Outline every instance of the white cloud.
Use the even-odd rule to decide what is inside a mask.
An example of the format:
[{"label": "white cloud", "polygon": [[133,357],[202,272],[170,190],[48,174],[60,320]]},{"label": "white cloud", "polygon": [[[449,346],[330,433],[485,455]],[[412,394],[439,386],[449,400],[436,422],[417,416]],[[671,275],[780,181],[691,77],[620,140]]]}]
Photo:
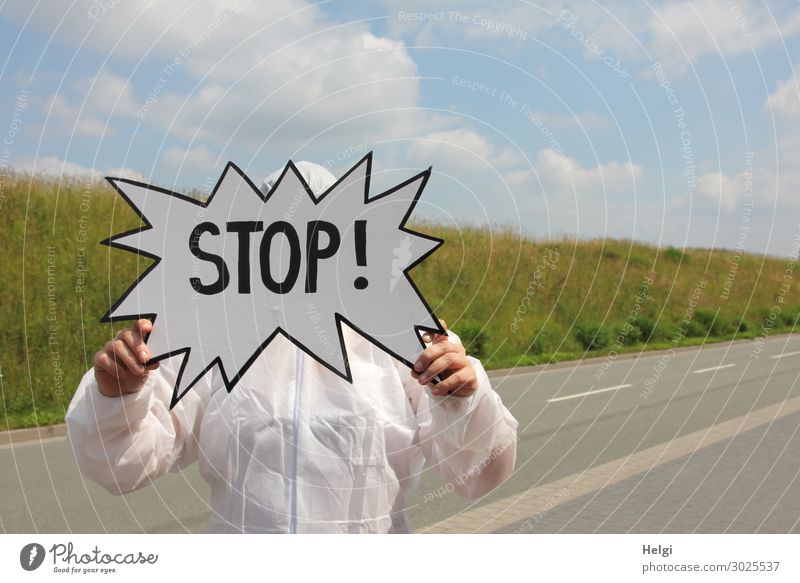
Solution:
[{"label": "white cloud", "polygon": [[413,146],[407,149],[407,154],[422,164],[433,164],[439,172],[460,174],[465,172],[484,171],[491,169],[504,169],[524,162],[523,156],[511,148],[497,148],[484,136],[471,129],[455,129],[429,133],[413,142]]},{"label": "white cloud", "polygon": [[389,31],[396,36],[413,36],[416,44],[424,45],[435,41],[464,39],[471,42],[484,41],[504,43],[511,46],[515,43],[531,42],[534,36],[552,26],[560,3],[553,0],[541,0],[534,4],[515,0],[500,1],[488,3],[484,0],[449,0],[433,3],[423,0],[389,0],[384,3],[389,17],[387,24]]},{"label": "white cloud", "polygon": [[613,126],[612,120],[608,116],[597,113],[591,110],[589,110],[579,113],[571,114],[537,111],[532,112],[532,119],[540,119],[548,126],[578,129],[583,131],[587,131],[607,129]]},{"label": "white cloud", "polygon": [[599,3],[542,0],[534,5],[516,0],[498,0],[488,3],[477,0],[431,4],[417,0],[389,0],[389,30],[396,34],[414,38],[417,44],[431,44],[461,40],[473,42],[480,40],[491,42],[499,51],[530,51],[534,37],[577,49],[589,60],[597,58],[597,51],[603,50],[603,57],[620,63],[621,67],[630,70],[632,63],[652,59],[661,61],[675,73],[684,72],[704,54],[721,54],[727,57],[745,53],[800,33],[800,11],[795,3],[786,1],[765,3],[758,0],[739,0],[735,2],[670,0],[663,2],[644,3],[616,0]]},{"label": "white cloud", "polygon": [[96,76],[76,81],[73,85],[78,94],[84,97],[83,107],[88,113],[103,116],[117,115],[132,116],[140,109],[133,96],[131,84],[128,80],[104,69]]},{"label": "white cloud", "polygon": [[127,168],[107,168],[103,170],[83,166],[76,163],[62,160],[55,156],[44,156],[34,159],[24,159],[15,165],[16,170],[25,173],[50,178],[71,178],[86,179],[96,181],[102,180],[106,176],[110,176],[135,180],[146,181],[146,177],[140,172]]},{"label": "white cloud", "polygon": [[800,121],[800,86],[798,83],[798,68],[795,67],[791,77],[785,80],[779,81],[778,86],[774,93],[770,94],[765,105],[765,110],[774,112],[779,115],[797,118]]},{"label": "white cloud", "polygon": [[46,156],[35,159],[24,159],[14,166],[21,172],[42,176],[51,177],[87,178],[94,180],[98,180],[102,179],[102,173],[94,168],[88,168],[72,162],[62,160],[54,156]]},{"label": "white cloud", "polygon": [[172,176],[196,176],[194,180],[188,181],[193,184],[198,184],[209,175],[221,170],[220,165],[224,165],[228,161],[217,159],[205,145],[198,145],[193,147],[185,148],[178,146],[167,148],[161,152],[160,161]]},{"label": "white cloud", "polygon": [[149,182],[149,178],[140,172],[129,168],[119,167],[110,167],[102,174],[105,176],[130,179],[142,182]]},{"label": "white cloud", "polygon": [[800,71],[800,66],[795,65],[790,77],[779,82],[775,91],[767,97],[764,107],[767,114],[780,116],[775,128],[775,134],[773,138],[776,142],[760,156],[756,156],[754,164],[760,171],[754,173],[754,188],[757,198],[763,203],[796,209],[800,207],[800,168],[796,162],[800,157],[800,100],[797,76]]},{"label": "white cloud", "polygon": [[[790,13],[773,6],[779,14],[773,15],[764,3],[753,0],[739,0],[735,3],[725,3],[714,0],[702,0],[690,3],[679,0],[664,3],[649,18],[650,47],[657,57],[678,67],[687,65],[706,53],[721,53],[727,56],[749,52],[754,49],[800,32],[800,15],[795,4]],[[777,22],[772,20],[777,16]]]},{"label": "white cloud", "polygon": [[746,194],[747,182],[753,179],[744,173],[740,173],[732,177],[727,176],[719,172],[714,172],[705,174],[699,177],[696,184],[696,190],[698,194],[709,199],[720,206],[719,207],[724,213],[732,213],[736,211]]},{"label": "white cloud", "polygon": [[47,122],[54,124],[57,129],[78,136],[92,136],[113,135],[115,132],[114,128],[110,127],[101,119],[88,114],[81,115],[79,109],[69,104],[64,96],[57,94],[52,94],[42,106],[42,111],[47,117]]},{"label": "white cloud", "polygon": [[[564,5],[578,20],[573,22],[560,16],[557,28],[562,28],[562,37],[569,43],[576,43],[586,49],[584,39],[591,37],[591,41],[627,66],[629,62],[648,59],[662,61],[665,67],[676,73],[685,72],[705,54],[720,54],[727,57],[745,53],[800,33],[800,13],[795,2],[772,2],[768,6],[757,0],[738,0],[734,3],[715,0],[698,0],[691,2],[672,0],[652,4],[627,2],[616,0],[606,4],[569,2]],[[592,55],[584,49],[587,58]]]},{"label": "white cloud", "polygon": [[523,224],[526,229],[538,222],[537,231],[553,236],[559,233],[574,233],[581,237],[606,236],[639,238],[653,235],[648,230],[656,219],[647,200],[638,200],[645,175],[644,169],[635,163],[612,161],[583,166],[578,160],[550,148],[538,151],[532,168],[505,173],[506,182],[522,208]]},{"label": "white cloud", "polygon": [[41,109],[50,123],[55,123],[58,129],[77,136],[107,136],[116,134],[117,130],[111,123],[111,115],[134,116],[138,108],[132,94],[130,82],[103,69],[98,75],[77,80],[72,86],[77,96],[75,105],[71,104],[64,94],[55,93],[49,96]]},{"label": "white cloud", "polygon": [[355,30],[350,33],[326,37],[324,42],[311,42],[302,48],[295,68],[282,63],[279,57],[251,62],[252,68],[232,83],[216,75],[190,95],[167,91],[152,107],[150,117],[173,134],[187,140],[202,138],[223,142],[234,139],[239,142],[281,144],[284,150],[287,142],[300,147],[307,138],[318,142],[334,139],[338,145],[343,137],[357,136],[360,141],[372,138],[390,139],[418,135],[423,129],[431,126],[433,117],[419,108],[419,84],[416,66],[400,43],[375,36],[363,30]]},{"label": "white cloud", "polygon": [[[420,92],[417,67],[401,41],[375,35],[364,22],[336,22],[316,5],[298,0],[283,0],[267,3],[221,1],[198,8],[193,0],[182,0],[145,6],[122,2],[102,11],[94,1],[37,8],[22,0],[10,1],[3,10],[22,21],[32,9],[31,25],[76,42],[82,42],[104,54],[142,59],[142,54],[165,67],[154,75],[136,74],[138,102],[149,103],[143,118],[183,140],[207,139],[260,144],[301,147],[306,139],[316,142],[358,135],[359,142],[372,136],[387,139],[417,135],[439,124],[436,118],[419,107]],[[93,90],[92,107],[111,102],[115,104],[108,113],[129,115],[135,105],[126,81],[110,76],[109,81]],[[199,81],[193,91],[184,90],[186,73]]]},{"label": "white cloud", "polygon": [[538,190],[543,189],[547,196],[556,198],[563,197],[586,196],[601,193],[632,193],[638,182],[642,180],[645,170],[640,166],[631,162],[616,162],[600,163],[592,167],[585,167],[576,160],[550,148],[545,148],[539,152],[533,169],[509,173],[509,181],[515,188],[524,185],[534,187]]}]

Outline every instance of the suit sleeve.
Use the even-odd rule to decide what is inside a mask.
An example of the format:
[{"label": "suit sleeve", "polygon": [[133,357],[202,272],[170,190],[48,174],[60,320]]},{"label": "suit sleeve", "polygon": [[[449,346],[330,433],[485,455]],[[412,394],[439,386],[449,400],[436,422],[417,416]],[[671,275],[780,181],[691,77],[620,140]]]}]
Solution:
[{"label": "suit sleeve", "polygon": [[173,409],[169,409],[179,362],[175,358],[161,362],[161,366],[150,373],[142,389],[138,392],[118,397],[106,397],[99,392],[93,368],[86,373],[80,383],[66,414],[68,441],[82,473],[114,494],[121,494],[141,488],[168,471],[182,467],[197,459],[199,451],[198,440],[200,425],[211,393],[212,373],[208,372],[179,402]]},{"label": "suit sleeve", "polygon": [[[400,363],[396,365],[416,415],[419,430],[418,437],[427,462],[460,496],[473,499],[486,494],[507,479],[513,471],[516,458],[517,422],[492,387],[489,379],[480,361],[468,356],[478,378],[478,388],[470,397],[434,396],[427,387],[420,385],[407,368]],[[460,339],[451,331],[448,335],[451,341],[460,343]]]}]

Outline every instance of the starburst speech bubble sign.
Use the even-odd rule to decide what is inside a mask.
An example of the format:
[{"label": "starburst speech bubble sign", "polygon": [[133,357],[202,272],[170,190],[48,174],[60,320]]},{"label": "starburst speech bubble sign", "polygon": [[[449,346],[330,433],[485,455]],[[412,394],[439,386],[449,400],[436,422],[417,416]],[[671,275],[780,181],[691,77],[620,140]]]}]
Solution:
[{"label": "starburst speech bubble sign", "polygon": [[154,260],[102,319],[103,322],[149,318],[156,324],[146,341],[155,361],[183,354],[171,405],[175,405],[209,369],[216,365],[229,392],[277,334],[282,334],[332,372],[353,382],[341,328],[343,322],[410,368],[424,346],[422,332],[445,332],[408,273],[444,241],[413,231],[405,226],[430,176],[431,168],[383,193],[369,196],[372,156],[370,152],[324,193],[313,193],[291,160],[269,192],[264,195],[240,169],[230,161],[206,202],[132,180],[108,177],[109,182],[142,219],[144,226],[101,242]]}]

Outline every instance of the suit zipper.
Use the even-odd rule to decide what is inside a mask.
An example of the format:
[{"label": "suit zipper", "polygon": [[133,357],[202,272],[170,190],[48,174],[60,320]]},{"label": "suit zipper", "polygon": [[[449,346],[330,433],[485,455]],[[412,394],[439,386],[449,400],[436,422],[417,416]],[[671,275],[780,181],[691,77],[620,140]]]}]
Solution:
[{"label": "suit zipper", "polygon": [[302,352],[299,348],[295,348],[296,352],[295,367],[295,389],[293,415],[292,436],[291,469],[290,519],[290,533],[297,534],[297,500],[298,496],[297,487],[298,445],[299,419],[300,395],[303,379],[303,360],[304,356]]}]

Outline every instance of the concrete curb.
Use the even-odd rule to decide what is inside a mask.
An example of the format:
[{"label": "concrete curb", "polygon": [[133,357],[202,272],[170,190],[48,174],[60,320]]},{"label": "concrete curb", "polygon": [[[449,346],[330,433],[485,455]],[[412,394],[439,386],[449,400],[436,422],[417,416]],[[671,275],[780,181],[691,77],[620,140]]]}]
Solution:
[{"label": "concrete curb", "polygon": [[[66,436],[66,423],[52,426],[46,426],[8,431],[0,431],[0,445],[12,444],[29,441],[38,441],[51,438]],[[559,362],[559,363],[491,370],[486,372],[491,380],[498,380],[518,374],[547,371],[599,363],[607,360],[607,356],[595,356],[585,359]],[[744,339],[732,341],[674,348],[674,352],[684,352],[701,349],[707,347],[718,348],[728,345],[733,345],[753,342],[761,337],[753,339]],[[670,348],[657,350],[630,353],[618,355],[614,360],[625,360],[656,356],[669,352]],[[768,337],[771,339],[792,336],[792,332]]]},{"label": "concrete curb", "polygon": [[[557,363],[501,369],[494,369],[486,372],[491,380],[497,380],[517,374],[522,374],[534,372],[543,372],[560,369],[577,367],[601,363],[607,360],[608,356],[607,351],[605,355],[576,360],[562,361]],[[718,342],[699,345],[627,353],[617,355],[614,360],[627,360],[657,356],[665,354],[671,350],[677,353],[686,352],[708,348],[718,349],[723,347],[748,343],[752,343],[764,337],[756,337],[737,340]],[[768,336],[769,340],[797,335],[796,333],[784,333]]]},{"label": "concrete curb", "polygon": [[57,424],[59,425],[44,426],[40,427],[20,429],[0,432],[0,445],[14,444],[22,442],[37,441],[64,436],[68,433],[66,424]]}]

